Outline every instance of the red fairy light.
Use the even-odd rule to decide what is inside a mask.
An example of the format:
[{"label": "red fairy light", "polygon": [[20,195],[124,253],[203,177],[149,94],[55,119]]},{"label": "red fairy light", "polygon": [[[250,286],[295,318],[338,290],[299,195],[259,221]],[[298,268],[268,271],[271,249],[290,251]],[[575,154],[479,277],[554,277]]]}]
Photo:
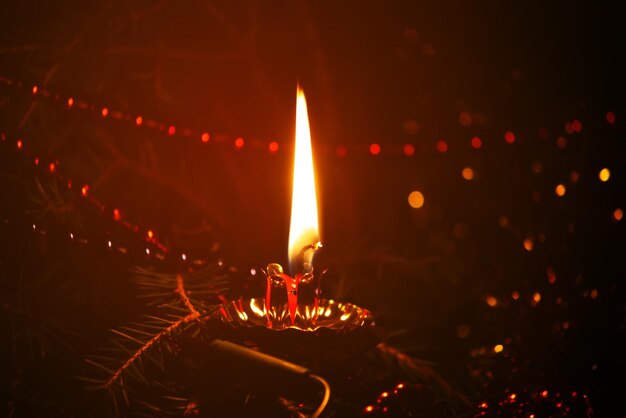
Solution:
[{"label": "red fairy light", "polygon": [[369,148],[371,154],[373,155],[377,155],[380,153],[381,149],[380,145],[375,143],[373,144],[371,144]]},{"label": "red fairy light", "polygon": [[143,118],[141,116],[137,116],[135,120],[136,125],[138,126],[142,125],[143,121]]},{"label": "red fairy light", "polygon": [[103,109],[102,107],[101,113],[103,117],[107,117],[107,116],[109,112],[108,108],[104,107]]},{"label": "red fairy light", "polygon": [[413,156],[415,152],[415,147],[411,144],[405,144],[403,148],[403,153],[407,156]]},{"label": "red fairy light", "polygon": [[504,136],[504,138],[506,142],[511,144],[515,142],[515,136],[513,132],[509,131],[507,131]]},{"label": "red fairy light", "polygon": [[275,141],[274,141],[269,144],[269,148],[270,152],[274,153],[278,151],[279,146],[277,142]]},{"label": "red fairy light", "polygon": [[616,118],[614,112],[609,111],[606,115],[606,121],[610,124],[614,124],[616,120]]},{"label": "red fairy light", "polygon": [[67,102],[68,107],[72,107],[74,103],[74,99],[70,97]]},{"label": "red fairy light", "polygon": [[445,153],[448,149],[448,144],[443,140],[439,140],[436,145],[437,150],[441,153]]},{"label": "red fairy light", "polygon": [[54,173],[56,169],[56,167],[54,163],[50,163],[49,166],[49,171],[52,173]]},{"label": "red fairy light", "polygon": [[172,136],[176,133],[176,129],[174,125],[170,125],[168,129],[168,133],[171,137]]},{"label": "red fairy light", "polygon": [[201,137],[201,141],[205,143],[209,142],[210,138],[210,136],[207,132],[203,133]]},{"label": "red fairy light", "polygon": [[244,145],[244,139],[240,137],[235,140],[235,147],[238,149],[242,149]]},{"label": "red fairy light", "polygon": [[480,149],[482,145],[482,141],[478,136],[474,136],[471,140],[471,146],[476,149]]},{"label": "red fairy light", "polygon": [[113,211],[114,220],[119,221],[121,218],[121,214],[119,210],[120,209],[115,208]]}]

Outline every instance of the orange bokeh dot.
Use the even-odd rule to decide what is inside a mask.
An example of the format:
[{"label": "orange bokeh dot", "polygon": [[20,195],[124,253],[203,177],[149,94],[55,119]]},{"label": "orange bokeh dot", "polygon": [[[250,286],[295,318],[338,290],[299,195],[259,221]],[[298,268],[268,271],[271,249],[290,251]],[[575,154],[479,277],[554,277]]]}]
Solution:
[{"label": "orange bokeh dot", "polygon": [[474,179],[474,171],[473,169],[469,167],[465,167],[462,171],[462,176],[464,179],[469,181],[470,180]]},{"label": "orange bokeh dot", "polygon": [[37,93],[38,89],[37,85],[34,85],[32,89],[32,93],[35,94]]},{"label": "orange bokeh dot", "polygon": [[347,154],[347,150],[345,146],[338,146],[336,150],[336,155],[341,158],[345,157]]},{"label": "orange bokeh dot", "polygon": [[235,146],[238,150],[239,149],[243,148],[244,144],[245,143],[243,138],[240,137],[235,140]]},{"label": "orange bokeh dot", "polygon": [[81,189],[81,193],[83,196],[87,196],[89,190],[89,186],[88,185],[84,185]]},{"label": "orange bokeh dot", "polygon": [[526,250],[530,252],[531,251],[534,249],[534,243],[532,239],[528,238],[523,241],[523,245]]},{"label": "orange bokeh dot", "polygon": [[406,156],[410,156],[414,155],[415,151],[415,147],[411,144],[405,144],[403,148],[403,152]]},{"label": "orange bokeh dot", "polygon": [[604,168],[602,169],[601,169],[598,175],[599,179],[603,182],[607,182],[610,178],[610,174],[611,175],[610,171],[608,168]]},{"label": "orange bokeh dot", "polygon": [[623,217],[623,213],[622,209],[618,208],[614,210],[613,215],[613,219],[616,221],[621,221]]},{"label": "orange bokeh dot", "polygon": [[49,166],[49,171],[51,172],[55,172],[56,168],[55,164],[54,163],[50,163]]},{"label": "orange bokeh dot", "polygon": [[136,125],[142,125],[143,121],[143,118],[141,116],[137,116],[135,120]]},{"label": "orange bokeh dot", "polygon": [[471,146],[476,149],[480,149],[482,146],[482,141],[478,136],[474,136],[471,140]]},{"label": "orange bokeh dot", "polygon": [[108,108],[104,107],[101,112],[102,116],[105,117],[107,116],[109,112]]},{"label": "orange bokeh dot", "polygon": [[209,142],[210,138],[209,134],[205,132],[205,133],[202,134],[201,138],[202,142],[206,143]]},{"label": "orange bokeh dot", "polygon": [[16,144],[18,149],[21,149],[23,147],[23,143],[21,139],[18,139]]},{"label": "orange bokeh dot", "polygon": [[269,151],[273,153],[277,152],[279,147],[279,145],[276,141],[272,141],[269,145]]},{"label": "orange bokeh dot", "polygon": [[375,143],[370,145],[369,150],[372,155],[377,155],[381,152],[381,148],[379,144],[378,144]]},{"label": "orange bokeh dot", "polygon": [[425,199],[422,193],[418,191],[413,191],[409,194],[408,198],[408,202],[411,207],[416,209],[421,208],[424,204]]},{"label": "orange bokeh dot", "polygon": [[114,220],[119,221],[121,218],[121,214],[119,210],[120,209],[115,208],[113,211],[113,214]]},{"label": "orange bokeh dot", "polygon": [[513,143],[515,140],[515,136],[513,132],[509,131],[507,131],[504,136],[506,142],[509,143]]},{"label": "orange bokeh dot", "polygon": [[439,140],[436,145],[437,150],[442,153],[446,152],[448,149],[448,144],[443,140]]},{"label": "orange bokeh dot", "polygon": [[610,112],[609,110],[606,115],[606,119],[609,124],[614,124],[616,120],[616,118],[614,112]]},{"label": "orange bokeh dot", "polygon": [[149,239],[153,239],[154,237],[154,232],[152,230],[148,230],[147,233],[148,240]]},{"label": "orange bokeh dot", "polygon": [[70,97],[67,102],[68,106],[71,107],[72,107],[74,103],[74,99]]},{"label": "orange bokeh dot", "polygon": [[566,187],[562,184],[558,184],[555,188],[555,192],[557,196],[561,197],[565,195],[566,191]]},{"label": "orange bokeh dot", "polygon": [[498,302],[496,297],[490,295],[486,297],[486,302],[488,306],[493,307],[497,306]]}]

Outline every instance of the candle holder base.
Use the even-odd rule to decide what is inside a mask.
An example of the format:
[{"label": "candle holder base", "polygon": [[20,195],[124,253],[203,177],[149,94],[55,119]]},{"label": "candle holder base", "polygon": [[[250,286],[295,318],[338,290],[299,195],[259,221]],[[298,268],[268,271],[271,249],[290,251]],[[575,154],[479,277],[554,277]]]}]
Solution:
[{"label": "candle holder base", "polygon": [[337,302],[330,299],[320,299],[316,304],[306,305],[298,305],[292,322],[288,304],[272,306],[267,310],[264,298],[252,298],[235,300],[222,305],[214,311],[211,317],[232,326],[255,327],[262,327],[276,331],[291,329],[308,332],[326,329],[341,333],[348,333],[357,329],[374,325],[374,319],[369,311],[354,304]]}]

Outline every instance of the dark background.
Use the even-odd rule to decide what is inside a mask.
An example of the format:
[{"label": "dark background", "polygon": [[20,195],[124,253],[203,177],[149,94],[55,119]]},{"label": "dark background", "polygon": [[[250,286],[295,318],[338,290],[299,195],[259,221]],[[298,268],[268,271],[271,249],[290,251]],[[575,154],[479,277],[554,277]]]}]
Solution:
[{"label": "dark background", "polygon": [[[610,384],[623,370],[624,300],[624,224],[611,218],[615,208],[625,209],[624,102],[623,25],[613,5],[593,2],[341,2],[112,1],[106,2],[6,2],[0,10],[0,75],[94,104],[212,134],[208,145],[195,137],[175,136],[100,117],[98,112],[68,110],[64,103],[27,94],[29,89],[0,85],[0,130],[12,138],[22,137],[35,154],[58,160],[65,173],[92,186],[89,192],[144,228],[151,228],[173,249],[215,260],[219,257],[240,272],[232,278],[232,294],[262,292],[262,284],[246,272],[275,261],[286,264],[296,86],[299,81],[307,96],[315,156],[324,248],[318,263],[331,268],[324,286],[329,295],[371,308],[379,325],[399,334],[393,342],[415,356],[436,362],[439,371],[476,400],[505,398],[508,390],[587,392],[599,417],[610,411],[624,383]],[[111,219],[77,205],[82,234],[93,244],[78,248],[51,235],[44,245],[27,232],[34,221],[65,234],[74,224],[51,214],[33,215],[30,194],[38,177],[45,184],[49,178],[24,163],[14,148],[2,147],[2,265],[4,314],[10,325],[17,280],[49,273],[78,288],[78,302],[66,303],[52,280],[50,301],[35,298],[23,309],[44,306],[72,322],[74,352],[59,351],[46,367],[72,368],[74,360],[106,342],[106,329],[134,318],[141,310],[127,270],[137,264],[158,265],[139,251],[123,258],[103,252],[106,234],[140,247],[143,240],[117,231]],[[35,371],[18,384],[20,396],[4,400],[47,399]],[[16,371],[43,360],[18,359],[6,347],[4,389],[11,387]],[[415,189],[426,196],[422,209],[411,209],[406,198]],[[582,133],[565,133],[564,123],[577,119],[582,123]],[[602,184],[596,175],[603,166],[612,169],[610,181]],[[409,158],[401,152],[404,143],[413,143],[417,153]],[[555,197],[554,187],[561,182],[568,187],[565,197]],[[469,127],[458,123],[461,111],[473,116]],[[464,181],[460,171],[472,166],[476,178]],[[275,140],[281,145],[276,155],[268,152],[265,144]],[[382,144],[381,155],[369,155],[370,143]],[[474,134],[482,139],[481,150],[469,146]],[[516,133],[513,145],[503,141],[506,130]],[[236,151],[233,140],[241,135],[247,144]],[[449,151],[437,152],[436,143],[443,138]],[[344,159],[334,154],[338,146],[348,147]],[[505,344],[502,355],[493,355],[494,344]],[[544,166],[539,175],[530,169],[536,160]],[[485,303],[488,295],[499,300],[494,308]],[[617,116],[614,125],[606,122],[609,110]],[[547,271],[555,271],[557,282],[549,283]],[[524,239],[534,242],[532,251],[524,250]],[[566,148],[556,146],[559,136],[566,138]],[[579,173],[579,182],[571,182],[571,171]],[[183,233],[208,227],[205,233]]]}]

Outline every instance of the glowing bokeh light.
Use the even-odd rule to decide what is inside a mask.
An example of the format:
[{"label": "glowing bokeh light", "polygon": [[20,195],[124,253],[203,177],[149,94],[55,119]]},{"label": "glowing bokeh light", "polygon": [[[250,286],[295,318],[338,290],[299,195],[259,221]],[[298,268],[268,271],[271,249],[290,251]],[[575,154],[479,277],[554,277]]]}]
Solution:
[{"label": "glowing bokeh light", "polygon": [[461,112],[459,116],[459,123],[463,126],[469,126],[472,124],[472,120],[471,115],[467,112]]},{"label": "glowing bokeh light", "polygon": [[408,202],[411,207],[416,209],[421,208],[424,204],[425,200],[423,195],[421,192],[417,191],[413,191],[409,194],[408,198]]},{"label": "glowing bokeh light", "polygon": [[462,171],[462,176],[464,179],[469,181],[474,179],[474,170],[470,167],[464,167]]},{"label": "glowing bokeh light", "polygon": [[609,169],[608,168],[605,168],[601,169],[598,175],[599,179],[603,182],[607,182],[609,179],[611,174]]},{"label": "glowing bokeh light", "polygon": [[375,143],[370,145],[369,150],[372,155],[377,155],[381,152],[381,148],[379,144],[378,144]]},{"label": "glowing bokeh light", "polygon": [[511,144],[515,142],[515,136],[513,132],[509,131],[507,131],[504,136],[504,138],[506,142]]},{"label": "glowing bokeh light", "polygon": [[566,187],[562,184],[558,184],[555,188],[555,192],[557,196],[561,197],[565,195],[566,193]]},{"label": "glowing bokeh light", "polygon": [[474,136],[471,140],[471,146],[475,149],[480,149],[482,146],[482,141],[478,136]]},{"label": "glowing bokeh light", "polygon": [[528,238],[523,241],[523,245],[526,250],[530,252],[531,251],[534,249],[534,243],[532,239]]}]

